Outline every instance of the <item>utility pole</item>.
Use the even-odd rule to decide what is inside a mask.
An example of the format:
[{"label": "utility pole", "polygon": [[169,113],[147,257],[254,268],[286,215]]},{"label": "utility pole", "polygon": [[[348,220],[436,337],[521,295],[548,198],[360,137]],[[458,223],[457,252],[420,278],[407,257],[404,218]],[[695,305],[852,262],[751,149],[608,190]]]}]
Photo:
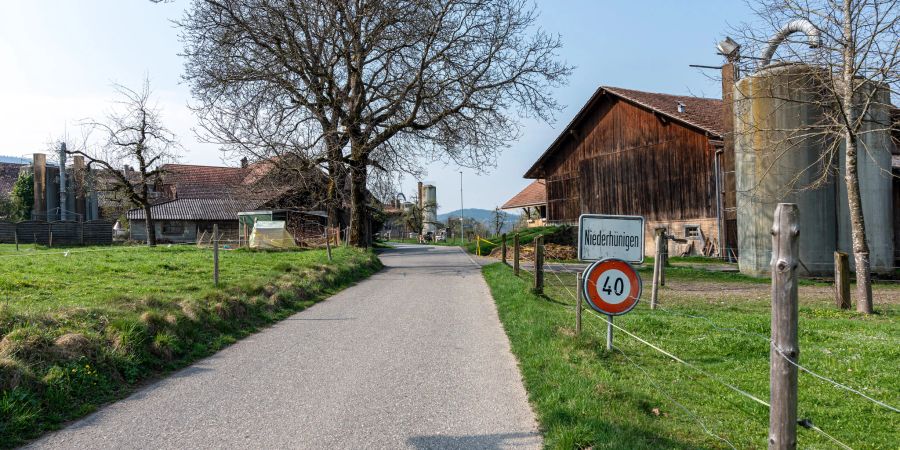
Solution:
[{"label": "utility pole", "polygon": [[465,217],[464,215],[463,192],[463,172],[459,170],[460,178],[460,228],[462,243],[465,243],[464,225],[464,221]]}]

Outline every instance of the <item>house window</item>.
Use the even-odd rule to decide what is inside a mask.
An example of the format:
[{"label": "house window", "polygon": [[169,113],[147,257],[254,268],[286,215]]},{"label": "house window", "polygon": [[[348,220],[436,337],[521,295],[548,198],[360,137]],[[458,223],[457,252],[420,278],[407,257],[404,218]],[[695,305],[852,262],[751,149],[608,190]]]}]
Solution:
[{"label": "house window", "polygon": [[702,233],[699,225],[684,225],[684,235],[686,239],[695,239],[699,240],[702,239]]},{"label": "house window", "polygon": [[163,223],[162,228],[162,233],[165,235],[180,235],[184,233],[184,227],[183,223],[175,221],[168,221]]}]

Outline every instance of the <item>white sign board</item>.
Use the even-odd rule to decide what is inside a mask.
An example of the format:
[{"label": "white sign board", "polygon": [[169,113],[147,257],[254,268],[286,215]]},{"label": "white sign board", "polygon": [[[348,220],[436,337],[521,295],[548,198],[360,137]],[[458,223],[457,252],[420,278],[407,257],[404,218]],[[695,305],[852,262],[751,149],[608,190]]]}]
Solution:
[{"label": "white sign board", "polygon": [[642,263],[644,258],[644,218],[640,216],[625,216],[584,214],[579,217],[578,244],[578,260],[594,261],[612,258],[634,263]]}]

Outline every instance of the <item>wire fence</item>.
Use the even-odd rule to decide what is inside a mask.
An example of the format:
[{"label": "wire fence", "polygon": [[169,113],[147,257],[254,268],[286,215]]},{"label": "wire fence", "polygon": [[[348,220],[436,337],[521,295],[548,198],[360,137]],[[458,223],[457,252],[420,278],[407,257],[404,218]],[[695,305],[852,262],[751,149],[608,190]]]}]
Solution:
[{"label": "wire fence", "polygon": [[[846,382],[838,381],[811,368],[796,362],[773,344],[771,337],[765,334],[732,326],[723,326],[715,320],[694,312],[684,312],[666,307],[657,307],[655,311],[674,317],[702,322],[704,326],[725,334],[738,334],[766,344],[773,351],[773,355],[784,359],[801,371],[835,389],[839,389],[890,413],[900,413],[896,406],[868,394]],[[586,311],[634,342],[692,371],[700,377],[768,411],[771,404],[749,390],[666,349],[664,345],[612,321],[587,306]],[[532,282],[536,275],[534,270],[543,270],[545,288],[554,293],[547,296],[557,299],[550,304],[575,310],[580,293],[573,280],[564,280],[560,274],[567,270],[557,270],[549,264],[542,268],[539,264],[528,267],[520,263],[519,268]],[[711,426],[664,387],[653,375],[619,347],[615,345],[614,350],[646,377],[650,386],[680,410],[707,435],[732,448],[738,448],[721,431]],[[798,425],[821,436],[839,448],[850,449],[849,445],[831,433],[827,432],[807,418],[798,420]],[[666,290],[680,291],[688,295],[707,288],[694,289],[672,285]],[[585,320],[595,333],[605,333],[590,320]],[[748,414],[742,408],[736,408],[756,423],[758,418]],[[584,283],[593,283],[586,278]],[[565,301],[558,301],[561,295]]]}]

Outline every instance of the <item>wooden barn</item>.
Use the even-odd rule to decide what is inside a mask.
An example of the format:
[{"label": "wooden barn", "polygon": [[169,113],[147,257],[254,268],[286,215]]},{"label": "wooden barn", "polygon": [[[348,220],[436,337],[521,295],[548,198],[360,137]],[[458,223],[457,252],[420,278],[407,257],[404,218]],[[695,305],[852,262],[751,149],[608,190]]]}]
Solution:
[{"label": "wooden barn", "polygon": [[646,222],[645,249],[648,255],[655,251],[652,236],[655,228],[665,227],[670,234],[689,239],[687,244],[671,244],[670,254],[697,254],[733,256],[737,238],[733,209],[723,194],[726,177],[733,179],[733,168],[727,171],[724,148],[725,123],[722,100],[643,92],[612,87],[600,87],[549,147],[526,173],[525,178],[546,180],[547,222],[576,224],[580,214],[589,213],[645,216]]}]

